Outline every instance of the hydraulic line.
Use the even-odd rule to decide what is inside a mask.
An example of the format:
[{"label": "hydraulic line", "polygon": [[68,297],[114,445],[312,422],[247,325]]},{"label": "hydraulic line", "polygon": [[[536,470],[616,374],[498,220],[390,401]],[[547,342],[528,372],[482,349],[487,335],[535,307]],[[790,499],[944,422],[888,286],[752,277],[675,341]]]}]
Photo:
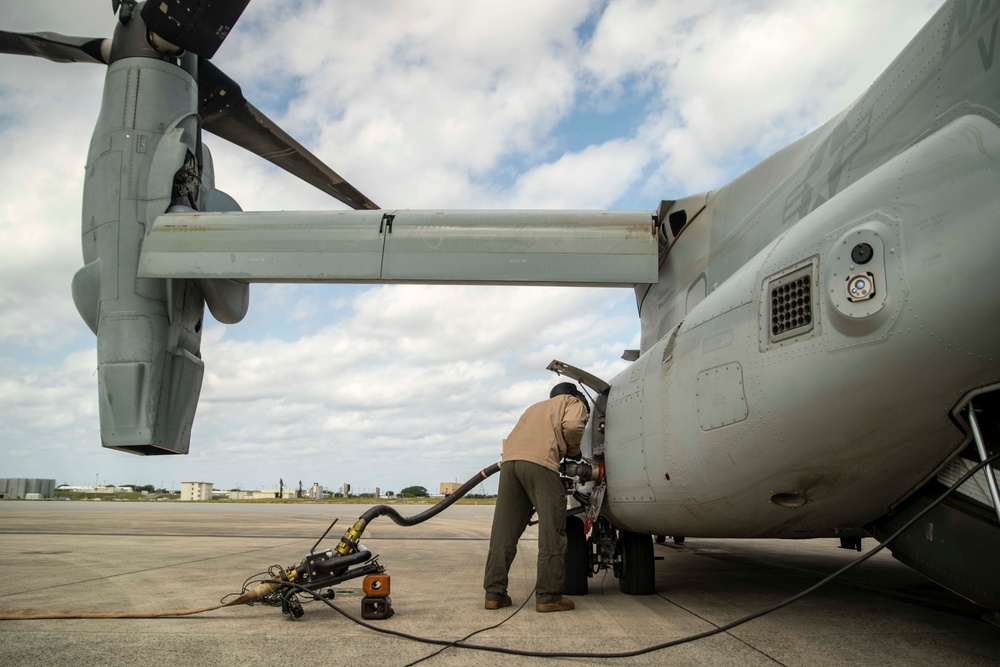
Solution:
[{"label": "hydraulic line", "polygon": [[500,461],[479,472],[451,494],[430,508],[420,513],[410,517],[403,517],[394,507],[387,505],[374,506],[363,513],[341,539],[336,549],[340,555],[344,556],[354,553],[357,549],[360,538],[368,524],[378,516],[389,516],[397,525],[406,526],[412,526],[423,522],[435,516],[455,502],[484,480],[500,470]]}]

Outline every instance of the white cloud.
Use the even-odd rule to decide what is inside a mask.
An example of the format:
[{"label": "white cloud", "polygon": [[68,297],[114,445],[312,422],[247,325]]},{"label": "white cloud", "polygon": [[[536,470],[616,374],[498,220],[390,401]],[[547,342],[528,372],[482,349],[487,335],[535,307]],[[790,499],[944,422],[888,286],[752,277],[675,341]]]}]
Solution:
[{"label": "white cloud", "polygon": [[[663,163],[646,190],[652,193],[670,190],[676,195],[714,188],[746,167],[747,157],[758,159],[771,153],[832,117],[862,92],[922,26],[940,0],[901,4],[864,0],[831,4],[804,0],[773,3],[678,3],[625,0],[609,4],[584,55],[588,73],[604,88],[619,89],[626,81],[658,90],[661,110],[648,116],[640,133],[653,156]],[[633,39],[645,29],[652,36],[647,40]]]},{"label": "white cloud", "polygon": [[[0,266],[0,309],[4,314],[0,321],[0,342],[26,347],[49,346],[55,341],[66,342],[66,330],[75,326],[80,320],[69,298],[70,279],[83,262],[80,248],[82,180],[87,144],[78,138],[89,133],[88,121],[74,117],[63,120],[55,109],[34,110],[30,118],[17,118],[0,128],[8,158],[0,162],[0,241],[4,256]],[[6,97],[0,91],[0,103]]]},{"label": "white cloud", "polygon": [[372,198],[386,207],[466,207],[483,201],[484,192],[474,182],[510,151],[530,151],[571,107],[575,92],[576,24],[586,16],[590,3],[565,0],[543,3],[528,1],[502,4],[438,3],[432,12],[426,6],[403,2],[380,3],[377,9],[363,5],[328,2],[313,3],[290,15],[287,8],[251,5],[248,16],[254,29],[238,36],[225,55],[248,54],[245,66],[233,65],[248,92],[273,84],[276,75],[288,89],[287,112],[282,120],[294,134],[310,136],[312,147]]},{"label": "white cloud", "polygon": [[590,146],[579,152],[567,154],[554,161],[534,168],[519,177],[514,185],[514,194],[510,204],[514,208],[559,208],[603,209],[611,207],[624,191],[641,176],[643,168],[649,160],[648,147],[634,140],[614,140],[595,146]]}]

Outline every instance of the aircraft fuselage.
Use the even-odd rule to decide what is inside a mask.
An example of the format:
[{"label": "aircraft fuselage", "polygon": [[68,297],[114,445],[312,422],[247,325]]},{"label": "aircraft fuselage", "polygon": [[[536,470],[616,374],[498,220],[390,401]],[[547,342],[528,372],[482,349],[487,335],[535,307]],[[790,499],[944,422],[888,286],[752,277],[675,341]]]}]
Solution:
[{"label": "aircraft fuselage", "polygon": [[958,413],[973,396],[1000,382],[1000,343],[995,327],[1000,294],[995,254],[1000,245],[1000,86],[990,44],[1000,20],[1000,6],[962,0],[944,6],[869,90],[840,115],[720,189],[674,202],[663,212],[659,283],[636,288],[642,324],[641,358],[611,382],[604,432],[593,440],[607,467],[607,514],[628,530],[657,534],[798,537],[835,534],[881,517],[935,474],[970,438]]},{"label": "aircraft fuselage", "polygon": [[[866,524],[882,515],[921,484],[963,445],[967,436],[950,417],[971,392],[1000,382],[1000,358],[997,354],[996,305],[1000,300],[995,252],[1000,246],[1000,205],[995,194],[1000,186],[1000,128],[978,116],[965,116],[896,157],[784,232],[690,310],[679,325],[644,352],[636,363],[610,383],[603,450],[607,469],[609,511],[616,521],[636,531],[661,534],[772,537],[828,535]],[[858,281],[868,284],[869,294],[850,294]]]}]

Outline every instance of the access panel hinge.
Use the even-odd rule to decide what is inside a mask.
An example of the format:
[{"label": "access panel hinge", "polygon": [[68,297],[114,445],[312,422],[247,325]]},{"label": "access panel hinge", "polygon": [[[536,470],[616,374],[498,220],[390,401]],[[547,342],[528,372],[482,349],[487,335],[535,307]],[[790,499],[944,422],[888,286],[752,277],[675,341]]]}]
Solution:
[{"label": "access panel hinge", "polygon": [[395,214],[385,213],[387,214],[383,214],[380,224],[379,234],[383,234],[383,230],[387,233],[392,233],[392,225],[394,220]]}]

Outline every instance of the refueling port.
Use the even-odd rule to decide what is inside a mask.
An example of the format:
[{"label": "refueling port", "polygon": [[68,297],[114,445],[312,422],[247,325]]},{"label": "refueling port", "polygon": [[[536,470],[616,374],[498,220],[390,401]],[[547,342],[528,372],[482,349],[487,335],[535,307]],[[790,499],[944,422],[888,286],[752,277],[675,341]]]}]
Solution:
[{"label": "refueling port", "polygon": [[583,483],[591,481],[595,481],[599,484],[604,479],[604,465],[585,459],[579,460],[566,460],[561,465],[562,474],[570,478],[575,478],[578,482]]}]

